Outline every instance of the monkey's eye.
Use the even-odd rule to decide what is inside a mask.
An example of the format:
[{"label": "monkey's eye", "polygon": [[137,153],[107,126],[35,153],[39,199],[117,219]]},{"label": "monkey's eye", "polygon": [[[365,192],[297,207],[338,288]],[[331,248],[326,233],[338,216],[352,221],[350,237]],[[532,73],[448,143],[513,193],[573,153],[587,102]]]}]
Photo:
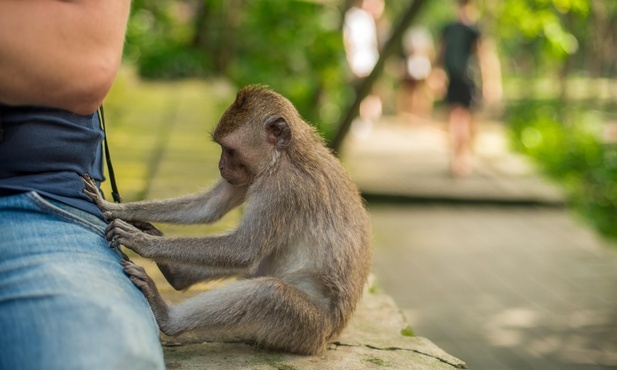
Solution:
[{"label": "monkey's eye", "polygon": [[231,148],[227,147],[223,147],[223,150],[226,154],[231,156],[235,154],[235,150]]}]

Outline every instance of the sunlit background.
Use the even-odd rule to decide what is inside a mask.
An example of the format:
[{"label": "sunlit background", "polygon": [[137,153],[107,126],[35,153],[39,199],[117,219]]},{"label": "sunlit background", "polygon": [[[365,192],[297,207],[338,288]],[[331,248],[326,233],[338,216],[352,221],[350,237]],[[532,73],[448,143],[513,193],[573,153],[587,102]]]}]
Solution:
[{"label": "sunlit background", "polygon": [[[617,279],[617,109],[617,0],[478,0],[473,3],[482,37],[482,52],[492,79],[481,76],[477,64],[472,71],[485,95],[476,106],[477,136],[475,146],[478,159],[470,178],[454,179],[448,174],[449,150],[444,76],[439,60],[443,25],[457,17],[456,0],[306,0],[133,0],[123,67],[106,102],[110,144],[123,197],[127,201],[176,195],[205,188],[218,176],[216,166],[219,150],[208,135],[240,86],[263,83],[289,98],[306,120],[315,125],[328,142],[344,137],[342,146],[333,145],[365,194],[375,227],[375,274],[385,293],[392,295],[420,336],[425,336],[475,369],[605,369],[617,367]],[[213,228],[164,228],[168,234],[199,234],[230,228],[240,215],[235,212]]]}]

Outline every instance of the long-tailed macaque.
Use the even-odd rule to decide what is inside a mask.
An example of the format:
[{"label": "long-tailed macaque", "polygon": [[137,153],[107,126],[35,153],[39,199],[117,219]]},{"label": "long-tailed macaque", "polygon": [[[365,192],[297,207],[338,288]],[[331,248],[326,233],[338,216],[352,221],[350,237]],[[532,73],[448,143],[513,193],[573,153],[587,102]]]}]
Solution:
[{"label": "long-tailed macaque", "polygon": [[[315,354],[325,349],[327,345],[346,325],[361,295],[370,268],[371,240],[369,220],[357,188],[312,127],[303,121],[291,103],[279,94],[262,87],[250,86],[239,91],[235,100],[223,115],[213,133],[213,138],[223,148],[219,166],[222,179],[208,192],[169,199],[116,204],[103,200],[93,182],[85,177],[86,193],[95,201],[110,222],[106,233],[113,246],[123,245],[142,256],[155,260],[173,287],[180,290],[202,280],[231,276],[242,276],[239,280],[171,306],[163,300],[153,282],[142,268],[130,262],[123,262],[126,274],[148,299],[162,332],[173,336],[193,329],[254,342],[263,347],[303,354]],[[194,238],[168,238],[143,232],[126,221],[184,223],[210,223],[244,203],[243,217],[236,229],[224,234]]]}]

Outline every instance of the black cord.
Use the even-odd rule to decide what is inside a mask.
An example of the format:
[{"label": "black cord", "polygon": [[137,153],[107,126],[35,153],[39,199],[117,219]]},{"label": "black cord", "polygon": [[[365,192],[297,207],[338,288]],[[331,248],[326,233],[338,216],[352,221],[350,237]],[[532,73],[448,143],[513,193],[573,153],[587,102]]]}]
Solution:
[{"label": "black cord", "polygon": [[2,112],[0,107],[0,144],[3,141],[4,137],[4,130],[2,126]]},{"label": "black cord", "polygon": [[114,202],[119,203],[123,202],[120,196],[115,178],[115,175],[112,163],[109,149],[107,139],[103,106],[101,106],[98,111],[98,114],[101,127],[104,133],[104,142],[103,140],[106,161],[112,190],[112,195]]}]

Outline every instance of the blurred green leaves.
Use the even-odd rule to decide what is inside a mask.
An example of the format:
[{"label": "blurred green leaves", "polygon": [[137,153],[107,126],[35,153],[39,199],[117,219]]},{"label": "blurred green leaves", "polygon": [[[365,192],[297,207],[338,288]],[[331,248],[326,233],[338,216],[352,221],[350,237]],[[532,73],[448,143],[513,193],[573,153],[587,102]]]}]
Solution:
[{"label": "blurred green leaves", "polygon": [[[617,145],[604,137],[608,112],[614,109],[613,100],[601,102],[601,76],[614,78],[616,41],[614,25],[617,18],[617,2],[600,0],[503,0],[498,9],[500,45],[506,56],[519,56],[508,63],[523,73],[531,71],[529,77],[545,76],[548,82],[559,90],[558,96],[551,98],[529,98],[537,94],[531,81],[525,85],[526,98],[511,103],[505,114],[512,133],[512,143],[519,150],[535,159],[543,171],[565,188],[572,206],[604,235],[617,241],[617,228],[614,221],[617,210]],[[589,89],[583,89],[583,94],[570,77],[575,74],[582,79],[589,79]],[[524,64],[533,68],[523,68]]]},{"label": "blurred green leaves", "polygon": [[349,79],[346,64],[342,36],[340,31],[342,16],[339,9],[324,2],[293,0],[216,0],[182,1],[160,0],[154,1],[134,0],[125,53],[127,60],[137,63],[139,73],[142,77],[171,79],[192,76],[224,76],[238,87],[250,84],[264,84],[286,96],[293,102],[303,117],[316,125],[324,134],[328,135],[341,114],[339,107],[347,105],[353,91],[348,85]]},{"label": "blurred green leaves", "polygon": [[124,52],[125,60],[137,63],[139,67],[139,72],[142,77],[165,79],[205,75],[210,68],[211,63],[206,54],[194,49],[187,47],[194,31],[191,21],[191,9],[187,3],[158,0],[154,1],[135,0],[131,3],[133,8],[128,28],[125,48]]},{"label": "blurred green leaves", "polygon": [[498,6],[499,33],[505,42],[514,42],[519,43],[527,41],[534,41],[540,43],[540,47],[548,55],[557,59],[562,59],[574,53],[578,50],[579,41],[573,32],[572,22],[571,18],[586,19],[590,11],[589,0],[505,0]]},{"label": "blurred green leaves", "polygon": [[617,241],[617,229],[613,223],[617,212],[617,144],[603,142],[603,119],[593,111],[588,111],[581,105],[573,104],[566,106],[560,100],[524,100],[511,105],[507,114],[511,131],[513,145],[520,151],[534,158],[542,170],[562,186],[566,191],[570,202],[580,213],[604,235]]}]

